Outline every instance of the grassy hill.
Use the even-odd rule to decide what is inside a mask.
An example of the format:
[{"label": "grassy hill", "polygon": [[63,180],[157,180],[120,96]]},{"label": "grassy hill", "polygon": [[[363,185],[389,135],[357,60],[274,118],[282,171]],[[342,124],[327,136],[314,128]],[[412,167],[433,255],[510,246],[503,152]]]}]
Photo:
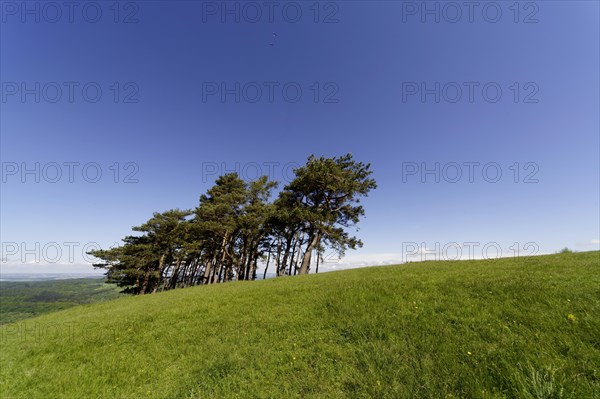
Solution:
[{"label": "grassy hill", "polygon": [[97,304],[80,306],[1,327],[0,384],[2,398],[409,398],[596,398],[600,397],[600,251],[514,259],[449,262],[426,262],[260,281],[191,288],[140,297],[128,297]]},{"label": "grassy hill", "polygon": [[82,304],[99,302],[117,298],[120,290],[115,285],[105,284],[104,279],[96,278],[82,278],[78,279],[53,280],[49,281],[0,281],[0,325],[17,321],[39,315],[65,309]]}]

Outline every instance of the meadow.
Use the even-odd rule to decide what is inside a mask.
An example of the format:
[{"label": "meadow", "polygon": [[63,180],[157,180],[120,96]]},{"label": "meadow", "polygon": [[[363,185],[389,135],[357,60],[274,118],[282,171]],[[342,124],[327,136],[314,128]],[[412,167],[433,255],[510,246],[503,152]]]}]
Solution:
[{"label": "meadow", "polygon": [[462,398],[600,398],[600,251],[477,261],[423,262],[272,279],[200,286],[79,306],[1,326],[0,391],[3,398]]}]

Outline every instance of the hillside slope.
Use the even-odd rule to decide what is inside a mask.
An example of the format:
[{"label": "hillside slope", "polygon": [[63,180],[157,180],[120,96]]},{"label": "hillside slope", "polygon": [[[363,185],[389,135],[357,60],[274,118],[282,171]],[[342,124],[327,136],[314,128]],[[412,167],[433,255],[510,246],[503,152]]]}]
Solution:
[{"label": "hillside slope", "polygon": [[560,397],[595,398],[600,391],[600,251],[513,259],[478,261],[412,263],[398,266],[365,268],[332,273],[191,288],[147,296],[122,298],[100,304],[86,305],[3,326],[0,355],[0,392],[2,398],[305,398],[402,398],[407,397],[556,398]]}]

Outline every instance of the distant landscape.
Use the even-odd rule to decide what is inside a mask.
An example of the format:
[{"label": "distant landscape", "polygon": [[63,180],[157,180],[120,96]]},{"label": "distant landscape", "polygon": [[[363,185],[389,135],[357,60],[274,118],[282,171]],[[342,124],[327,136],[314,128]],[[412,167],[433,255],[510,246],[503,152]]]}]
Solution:
[{"label": "distant landscape", "polygon": [[92,278],[104,278],[104,276],[96,274],[86,273],[2,273],[0,276],[0,281],[38,281],[61,280],[73,279]]},{"label": "distant landscape", "polygon": [[23,279],[19,281],[0,281],[0,325],[13,322],[79,305],[92,303],[114,299],[120,296],[119,291],[114,285],[105,284],[103,277],[89,278],[68,278],[73,276],[58,274],[46,275],[26,274],[18,275],[3,276],[3,278]]}]

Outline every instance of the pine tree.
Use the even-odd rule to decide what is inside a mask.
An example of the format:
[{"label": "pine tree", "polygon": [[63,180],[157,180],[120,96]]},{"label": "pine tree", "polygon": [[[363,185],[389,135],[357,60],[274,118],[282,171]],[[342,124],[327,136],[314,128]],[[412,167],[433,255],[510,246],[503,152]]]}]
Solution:
[{"label": "pine tree", "polygon": [[264,176],[253,182],[245,182],[235,173],[225,174],[217,179],[214,186],[202,195],[194,211],[174,209],[155,214],[145,223],[131,229],[140,234],[124,237],[122,247],[89,252],[101,260],[93,266],[106,269],[107,281],[124,288],[124,293],[143,294],[201,284],[210,284],[236,280],[255,280],[259,261],[266,259],[265,276],[270,262],[274,263],[276,276],[303,274],[309,273],[313,251],[317,253],[317,262],[327,247],[343,254],[347,248],[354,249],[363,245],[359,239],[350,235],[347,229],[356,225],[364,214],[364,208],[358,203],[377,185],[371,177],[370,165],[354,161],[351,154],[335,158],[309,157],[307,164],[295,170],[296,176],[279,194],[275,202],[270,202],[271,193],[278,185]]}]

